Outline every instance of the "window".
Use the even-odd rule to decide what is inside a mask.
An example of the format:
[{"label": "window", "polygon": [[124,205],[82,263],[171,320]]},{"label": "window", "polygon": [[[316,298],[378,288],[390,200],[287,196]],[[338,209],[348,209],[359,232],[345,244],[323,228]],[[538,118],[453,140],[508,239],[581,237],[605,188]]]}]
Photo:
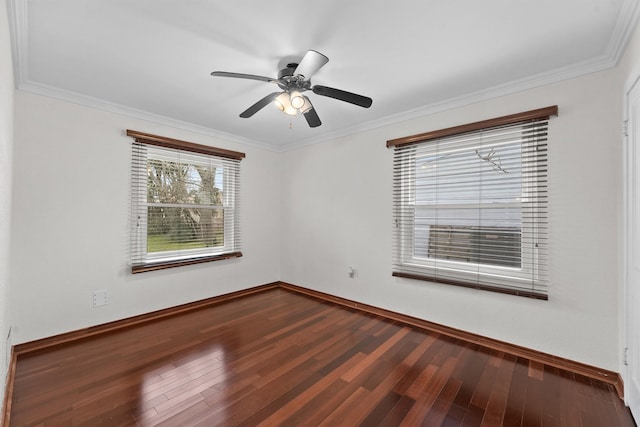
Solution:
[{"label": "window", "polygon": [[558,114],[555,106],[389,141],[386,146],[394,148],[394,182],[393,189],[394,235],[393,276],[402,277],[489,290],[548,300],[547,256],[548,250],[547,227],[547,127],[549,116]]},{"label": "window", "polygon": [[131,238],[131,254],[132,274],[147,271],[242,256],[240,249],[239,206],[240,162],[245,154],[128,130],[126,134],[135,138],[132,145]]}]

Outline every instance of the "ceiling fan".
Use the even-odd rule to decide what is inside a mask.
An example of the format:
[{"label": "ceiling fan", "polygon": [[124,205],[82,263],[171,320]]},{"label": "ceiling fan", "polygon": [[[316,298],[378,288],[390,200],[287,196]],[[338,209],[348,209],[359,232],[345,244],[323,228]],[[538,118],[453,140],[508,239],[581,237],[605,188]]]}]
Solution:
[{"label": "ceiling fan", "polygon": [[282,91],[274,92],[261,99],[240,114],[241,118],[249,118],[272,102],[283,112],[290,115],[303,114],[309,126],[313,128],[321,125],[321,121],[309,99],[303,92],[310,90],[315,94],[332,98],[366,108],[370,107],[373,99],[361,95],[325,86],[311,84],[310,78],[314,74],[330,60],[325,55],[313,50],[309,50],[299,63],[290,63],[278,73],[278,78],[272,78],[255,75],[220,71],[212,71],[211,76],[241,78],[261,81],[277,84]]}]

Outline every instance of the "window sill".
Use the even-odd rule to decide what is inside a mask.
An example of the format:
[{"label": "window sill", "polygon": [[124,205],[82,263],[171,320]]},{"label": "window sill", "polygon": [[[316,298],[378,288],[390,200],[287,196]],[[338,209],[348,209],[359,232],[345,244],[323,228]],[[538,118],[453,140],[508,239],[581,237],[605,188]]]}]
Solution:
[{"label": "window sill", "polygon": [[131,273],[134,274],[165,269],[184,266],[209,262],[224,260],[243,256],[242,252],[232,252],[223,254],[211,256],[205,256],[174,261],[170,261],[136,265],[131,266]]},{"label": "window sill", "polygon": [[412,274],[393,271],[392,276],[397,277],[431,282],[463,287],[500,293],[548,301],[548,295],[538,292],[528,290],[508,288],[504,288],[499,286],[493,286],[482,284],[441,278],[423,275]]}]

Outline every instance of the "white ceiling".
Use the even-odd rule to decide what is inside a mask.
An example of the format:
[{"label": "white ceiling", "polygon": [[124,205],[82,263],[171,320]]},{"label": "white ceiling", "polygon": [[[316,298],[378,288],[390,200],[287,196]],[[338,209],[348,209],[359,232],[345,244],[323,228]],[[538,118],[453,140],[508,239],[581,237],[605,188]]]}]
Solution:
[{"label": "white ceiling", "polygon": [[[638,0],[359,0],[285,1],[235,0],[226,2],[203,0],[9,0],[17,88],[196,131],[282,150],[411,118],[482,99],[614,67],[638,16]],[[269,105],[247,120],[237,115],[265,95],[278,89],[273,83],[210,76],[211,70],[229,71],[273,77],[289,62],[296,62],[311,48],[328,56],[330,61],[312,77],[312,82],[373,97],[373,106],[368,109],[309,93],[323,125],[311,130],[302,116],[289,117]]]}]

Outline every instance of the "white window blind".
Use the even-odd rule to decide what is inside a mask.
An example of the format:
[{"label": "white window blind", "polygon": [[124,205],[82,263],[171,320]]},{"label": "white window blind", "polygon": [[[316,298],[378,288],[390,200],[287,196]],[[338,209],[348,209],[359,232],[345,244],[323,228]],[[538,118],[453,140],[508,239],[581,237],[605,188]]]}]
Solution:
[{"label": "white window blind", "polygon": [[390,141],[386,145],[394,147],[394,167],[393,200],[394,221],[393,276],[402,277],[489,290],[543,299],[548,299],[547,166],[548,117],[557,113],[557,106],[537,110]]},{"label": "white window blind", "polygon": [[128,135],[136,137],[132,145],[131,204],[131,264],[133,273],[141,272],[241,256],[240,222],[239,218],[240,164],[243,154],[128,130]]}]

